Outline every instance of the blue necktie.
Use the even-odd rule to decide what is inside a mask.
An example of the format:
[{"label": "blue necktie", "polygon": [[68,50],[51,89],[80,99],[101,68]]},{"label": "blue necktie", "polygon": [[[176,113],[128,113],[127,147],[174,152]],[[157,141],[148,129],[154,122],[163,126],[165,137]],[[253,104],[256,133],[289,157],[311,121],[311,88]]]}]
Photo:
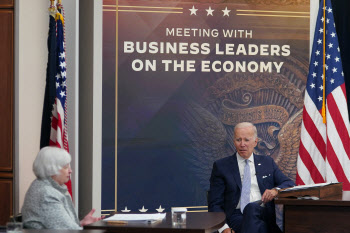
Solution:
[{"label": "blue necktie", "polygon": [[251,174],[250,170],[249,161],[250,160],[246,159],[245,162],[246,163],[244,169],[243,179],[241,197],[241,203],[240,207],[242,214],[245,207],[250,201],[251,182]]}]

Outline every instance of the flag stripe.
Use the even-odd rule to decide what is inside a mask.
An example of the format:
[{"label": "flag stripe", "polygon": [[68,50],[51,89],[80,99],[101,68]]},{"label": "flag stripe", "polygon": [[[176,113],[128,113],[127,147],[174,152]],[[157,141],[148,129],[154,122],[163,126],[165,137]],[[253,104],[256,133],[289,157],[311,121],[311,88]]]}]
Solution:
[{"label": "flag stripe", "polygon": [[[332,93],[327,98],[327,102],[328,102],[327,106],[332,122],[332,127],[329,127],[328,137],[332,139],[337,138],[336,140],[339,140],[338,143],[341,142],[341,146],[336,147],[340,148],[345,149],[338,153],[340,155],[350,155],[349,140],[349,136],[345,122],[343,121],[343,117],[340,112],[338,106],[342,106],[341,105],[337,105]],[[335,120],[336,124],[333,124]]]},{"label": "flag stripe", "polygon": [[[346,164],[349,164],[349,159],[345,149],[342,143],[342,139],[340,134],[338,134],[338,131],[335,131],[336,126],[335,122],[337,122],[338,121],[333,121],[333,119],[330,114],[328,118],[328,124],[330,129],[327,146],[327,158],[337,180],[339,180],[348,181],[350,176],[350,170],[346,168]],[[329,176],[328,172],[327,175]],[[327,105],[330,106],[330,104]]]},{"label": "flag stripe", "polygon": [[298,183],[300,185],[305,185],[305,184],[301,178],[300,177],[298,171],[296,174],[296,183]]},{"label": "flag stripe", "polygon": [[[310,135],[306,130],[303,130],[302,133],[303,140],[301,141],[302,147],[303,148],[301,152],[299,152],[299,154],[304,161],[304,162],[305,166],[309,169],[314,169],[313,164],[319,172],[322,177],[322,180],[324,180],[325,176],[324,172],[319,171],[323,171],[326,165],[325,161],[318,150],[318,148],[316,147],[312,137]],[[311,159],[313,165],[309,165],[311,163],[306,163],[305,161],[309,161],[307,160]],[[313,176],[313,181],[317,178]],[[304,160],[303,157],[307,157]],[[319,178],[316,180],[320,180],[320,178]]]},{"label": "flag stripe", "polygon": [[328,143],[327,150],[327,160],[332,170],[335,175],[337,180],[340,181],[347,183],[349,183],[349,181],[346,176],[343,169],[342,165],[340,163],[336,153],[335,152],[332,147],[331,143]]},{"label": "flag stripe", "polygon": [[310,183],[308,184],[312,184],[315,182],[312,179],[308,169],[307,169],[305,165],[301,159],[299,159],[297,160],[298,172],[297,170],[298,176],[296,182],[296,183],[301,184],[305,184],[305,182]]},{"label": "flag stripe", "polygon": [[52,118],[51,125],[52,128],[55,129],[57,128],[58,122],[57,118],[53,116]]},{"label": "flag stripe", "polygon": [[[312,120],[312,121],[307,122],[309,123],[314,122],[311,124],[315,125],[312,127],[314,127],[313,132],[317,133],[317,135],[314,135],[317,137],[317,141],[323,142],[325,145],[326,143],[327,138],[325,134],[326,132],[326,126],[327,125],[323,124],[323,119],[321,113],[317,108],[313,101],[307,92],[305,94],[305,105],[303,110],[303,114],[305,110],[306,111]],[[304,118],[303,121],[304,123]]]},{"label": "flag stripe", "polygon": [[[325,143],[323,140],[323,138],[317,128],[314,122],[309,115],[307,110],[308,109],[304,108],[303,113],[303,119],[305,130],[306,131],[308,132],[308,135],[312,135],[312,138],[308,138],[307,142],[306,146],[307,145],[311,146],[311,142],[314,144],[317,149],[318,153],[325,159],[326,153],[326,148]],[[303,140],[305,140],[304,137]]]},{"label": "flag stripe", "polygon": [[305,148],[303,144],[304,143],[300,143],[299,153],[304,155],[301,157],[300,157],[305,166],[310,173],[310,175],[314,183],[324,182],[324,180],[321,174],[318,169],[310,155]]}]

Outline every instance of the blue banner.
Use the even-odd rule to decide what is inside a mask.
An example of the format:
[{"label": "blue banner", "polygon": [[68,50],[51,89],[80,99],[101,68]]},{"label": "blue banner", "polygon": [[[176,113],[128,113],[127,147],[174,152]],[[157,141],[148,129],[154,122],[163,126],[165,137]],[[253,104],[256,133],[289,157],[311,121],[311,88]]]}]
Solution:
[{"label": "blue banner", "polygon": [[287,1],[276,3],[272,1],[247,1],[135,1],[104,1],[103,100],[103,140],[102,209],[107,210],[116,208],[120,211],[126,207],[134,212],[144,207],[153,213],[161,205],[167,212],[172,207],[192,207],[196,210],[206,206],[212,165],[215,160],[231,155],[235,152],[233,141],[233,128],[238,122],[249,121],[257,125],[259,141],[255,153],[273,157],[284,173],[294,179],[300,136],[301,114],[308,67],[309,35],[309,3],[302,1],[290,5]]}]

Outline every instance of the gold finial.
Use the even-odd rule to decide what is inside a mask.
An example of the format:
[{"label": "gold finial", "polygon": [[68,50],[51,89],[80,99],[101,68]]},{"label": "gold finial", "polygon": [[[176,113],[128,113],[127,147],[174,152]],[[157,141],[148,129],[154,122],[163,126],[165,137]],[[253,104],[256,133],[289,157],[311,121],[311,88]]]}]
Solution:
[{"label": "gold finial", "polygon": [[52,16],[55,17],[56,9],[55,4],[54,6],[55,0],[50,0],[50,4],[49,11]]},{"label": "gold finial", "polygon": [[62,9],[62,5],[61,2],[62,4],[61,0],[57,0],[57,9],[60,11]]}]

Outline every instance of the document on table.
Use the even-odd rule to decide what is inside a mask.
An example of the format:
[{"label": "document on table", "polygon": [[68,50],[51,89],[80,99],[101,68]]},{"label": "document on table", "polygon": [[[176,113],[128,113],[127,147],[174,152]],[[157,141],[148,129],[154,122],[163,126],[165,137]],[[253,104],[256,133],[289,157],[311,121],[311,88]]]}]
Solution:
[{"label": "document on table", "polygon": [[294,190],[299,190],[315,187],[321,187],[333,184],[337,184],[335,183],[320,183],[318,184],[304,185],[296,186],[282,190],[281,192],[286,192]]},{"label": "document on table", "polygon": [[105,221],[153,221],[165,219],[166,213],[155,213],[153,214],[116,214],[110,217],[103,219]]}]

